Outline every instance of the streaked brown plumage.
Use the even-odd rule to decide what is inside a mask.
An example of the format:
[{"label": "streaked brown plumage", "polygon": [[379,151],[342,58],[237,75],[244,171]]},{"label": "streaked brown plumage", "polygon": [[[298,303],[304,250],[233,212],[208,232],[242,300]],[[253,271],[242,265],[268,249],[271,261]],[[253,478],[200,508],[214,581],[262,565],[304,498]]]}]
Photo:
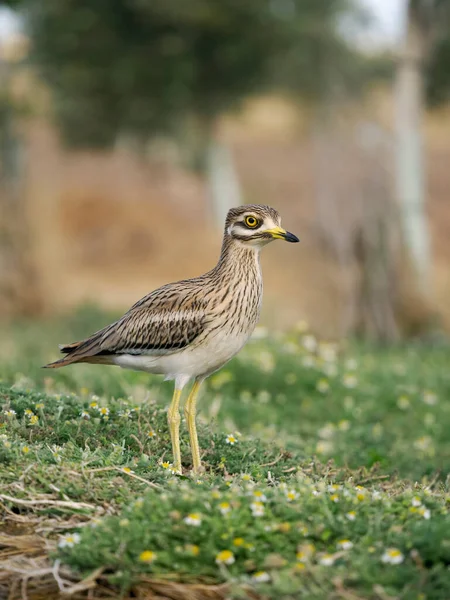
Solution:
[{"label": "streaked brown plumage", "polygon": [[220,260],[213,269],[202,276],[165,285],[142,298],[120,319],[84,340],[59,347],[66,357],[46,366],[51,369],[81,362],[113,365],[167,375],[166,379],[175,379],[175,394],[168,414],[174,454],[174,469],[181,472],[178,432],[180,419],[178,409],[181,390],[192,377],[196,381],[185,408],[191,440],[194,471],[201,468],[195,424],[195,406],[198,389],[202,381],[233,357],[247,341],[258,321],[262,298],[262,278],[259,260],[259,250],[275,238],[296,242],[297,237],[280,228],[280,218],[276,210],[266,206],[247,205],[231,209],[227,216]]}]

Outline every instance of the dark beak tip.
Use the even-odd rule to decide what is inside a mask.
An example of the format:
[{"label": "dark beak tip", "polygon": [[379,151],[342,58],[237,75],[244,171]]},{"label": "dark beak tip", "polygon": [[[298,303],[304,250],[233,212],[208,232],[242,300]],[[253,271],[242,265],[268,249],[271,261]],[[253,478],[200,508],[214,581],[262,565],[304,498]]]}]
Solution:
[{"label": "dark beak tip", "polygon": [[300,241],[298,237],[291,233],[286,231],[285,240],[292,243],[296,243]]}]

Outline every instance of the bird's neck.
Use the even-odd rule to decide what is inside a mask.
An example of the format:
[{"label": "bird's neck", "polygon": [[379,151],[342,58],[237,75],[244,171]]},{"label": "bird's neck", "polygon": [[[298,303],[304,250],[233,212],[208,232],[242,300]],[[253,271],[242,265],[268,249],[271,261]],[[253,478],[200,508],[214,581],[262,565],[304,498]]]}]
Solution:
[{"label": "bird's neck", "polygon": [[218,274],[222,274],[227,273],[231,276],[238,278],[243,277],[245,273],[253,272],[258,278],[261,276],[260,261],[260,247],[247,245],[234,239],[226,233],[223,240],[222,248],[219,260],[214,270]]}]

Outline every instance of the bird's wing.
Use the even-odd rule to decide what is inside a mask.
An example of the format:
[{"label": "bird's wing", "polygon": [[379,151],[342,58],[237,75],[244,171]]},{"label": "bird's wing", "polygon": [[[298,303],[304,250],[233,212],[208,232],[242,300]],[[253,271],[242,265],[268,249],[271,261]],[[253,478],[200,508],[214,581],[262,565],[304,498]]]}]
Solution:
[{"label": "bird's wing", "polygon": [[135,304],[122,318],[82,341],[59,347],[68,356],[48,366],[61,366],[75,362],[91,362],[89,357],[104,357],[121,354],[143,354],[156,356],[175,352],[187,347],[204,331],[208,323],[207,308],[201,289],[193,289],[186,285],[186,281],[176,284],[170,284],[156,290]]},{"label": "bird's wing", "polygon": [[165,302],[157,306],[145,305],[133,308],[101,336],[99,351],[103,354],[162,354],[173,352],[189,346],[204,330],[206,319],[201,300],[197,300],[179,305],[172,302]]}]

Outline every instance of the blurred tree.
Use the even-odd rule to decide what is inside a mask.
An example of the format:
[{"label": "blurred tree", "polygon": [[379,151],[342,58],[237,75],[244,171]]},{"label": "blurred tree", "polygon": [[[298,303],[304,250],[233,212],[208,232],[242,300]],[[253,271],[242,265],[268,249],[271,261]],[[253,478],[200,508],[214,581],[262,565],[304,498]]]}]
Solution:
[{"label": "blurred tree", "polygon": [[[324,89],[325,68],[324,57],[341,56],[340,65],[344,69],[349,54],[340,29],[341,19],[355,8],[350,0],[225,0],[213,4],[207,0],[110,0],[22,0],[18,5],[26,18],[27,27],[33,41],[33,59],[41,75],[53,91],[55,116],[65,141],[72,146],[111,146],[120,134],[144,141],[157,133],[181,134],[188,140],[193,167],[209,172],[209,181],[221,213],[239,198],[239,189],[230,154],[215,135],[214,125],[218,116],[237,107],[248,95],[282,84],[281,73],[301,96],[314,97],[318,89]],[[231,191],[224,196],[223,189]]]},{"label": "blurred tree", "polygon": [[430,246],[426,214],[426,202],[425,163],[423,149],[422,122],[425,109],[426,91],[430,101],[435,104],[445,99],[450,87],[449,67],[450,55],[450,0],[409,0],[406,9],[406,29],[400,48],[398,59],[396,89],[396,192],[399,203],[405,241],[411,263],[415,272],[419,290],[426,296],[430,294]]},{"label": "blurred tree", "polygon": [[32,257],[29,251],[30,239],[28,230],[23,190],[25,153],[23,141],[18,121],[28,111],[25,103],[13,94],[14,79],[20,68],[20,62],[23,58],[26,45],[22,37],[10,36],[8,40],[0,39],[0,314],[33,314],[39,311],[41,304]]}]

